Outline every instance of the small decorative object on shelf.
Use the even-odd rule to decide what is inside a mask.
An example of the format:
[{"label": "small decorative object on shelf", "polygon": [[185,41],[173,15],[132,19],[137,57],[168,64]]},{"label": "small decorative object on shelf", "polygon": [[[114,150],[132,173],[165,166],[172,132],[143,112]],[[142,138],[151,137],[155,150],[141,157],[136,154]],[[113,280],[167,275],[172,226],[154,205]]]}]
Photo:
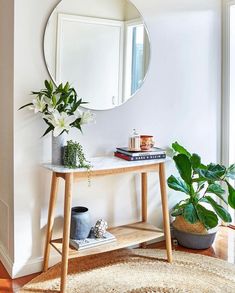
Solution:
[{"label": "small decorative object on shelf", "polygon": [[50,132],[54,133],[53,134],[52,145],[52,163],[56,165],[62,165],[62,146],[63,148],[67,140],[63,137],[59,137],[64,134],[68,134],[71,128],[76,128],[81,131],[83,125],[89,123],[94,122],[94,115],[91,111],[87,111],[81,110],[80,106],[87,103],[78,97],[77,93],[74,88],[69,85],[68,81],[65,85],[61,84],[58,86],[54,86],[52,82],[45,80],[45,88],[40,91],[36,92],[31,92],[35,97],[32,102],[25,105],[20,108],[21,109],[27,107],[31,110],[33,110],[35,114],[40,114],[42,119],[44,120],[48,127],[43,135],[44,136]]},{"label": "small decorative object on shelf", "polygon": [[151,150],[154,146],[155,142],[154,141],[154,137],[149,135],[141,135],[140,138],[140,149],[143,151],[147,151]]},{"label": "small decorative object on shelf", "polygon": [[102,219],[101,219],[97,221],[94,228],[94,234],[96,238],[102,238],[106,232],[106,231],[108,227],[108,225],[106,221]]},{"label": "small decorative object on shelf", "polygon": [[69,141],[67,141],[67,146],[64,147],[64,165],[69,168],[85,168],[89,170],[91,169],[91,165],[89,161],[86,160],[83,150],[82,146],[78,143],[71,140]]},{"label": "small decorative object on shelf", "polygon": [[126,147],[120,148],[118,147],[115,152],[114,155],[119,158],[129,161],[151,160],[161,159],[165,159],[166,157],[166,151],[162,149],[158,148],[155,147],[148,151],[128,151],[130,150]]},{"label": "small decorative object on shelf", "polygon": [[107,231],[104,233],[103,237],[99,238],[95,237],[93,227],[92,229],[89,236],[85,239],[83,240],[78,240],[70,239],[70,245],[74,247],[77,250],[81,250],[90,248],[116,241],[116,237],[114,235]]},{"label": "small decorative object on shelf", "polygon": [[88,208],[84,207],[73,207],[71,213],[71,218],[70,237],[71,239],[80,240],[85,239],[89,236],[91,229],[91,224],[89,212]]},{"label": "small decorative object on shelf", "polygon": [[133,129],[133,133],[132,134],[129,138],[129,150],[132,151],[140,151],[140,136],[135,129]]}]

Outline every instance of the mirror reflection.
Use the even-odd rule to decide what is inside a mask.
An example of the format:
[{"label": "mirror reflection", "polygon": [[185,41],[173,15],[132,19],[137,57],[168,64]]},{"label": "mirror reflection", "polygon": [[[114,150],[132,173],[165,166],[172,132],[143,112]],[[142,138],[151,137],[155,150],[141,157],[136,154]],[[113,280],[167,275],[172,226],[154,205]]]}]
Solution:
[{"label": "mirror reflection", "polygon": [[69,81],[75,88],[80,96],[89,103],[87,108],[97,110],[111,109],[124,103],[133,96],[134,96],[143,84],[148,69],[150,57],[150,46],[148,34],[141,15],[135,6],[129,0],[62,0],[52,13],[48,21],[45,32],[44,43],[44,51],[45,59],[49,73],[56,84]]}]

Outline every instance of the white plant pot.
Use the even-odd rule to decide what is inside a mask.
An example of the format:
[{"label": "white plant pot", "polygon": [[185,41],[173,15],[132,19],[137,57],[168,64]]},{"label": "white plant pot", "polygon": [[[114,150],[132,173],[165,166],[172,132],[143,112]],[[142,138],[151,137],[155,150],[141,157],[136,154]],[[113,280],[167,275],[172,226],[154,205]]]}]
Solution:
[{"label": "white plant pot", "polygon": [[67,143],[68,137],[68,135],[65,131],[64,133],[57,137],[54,137],[52,133],[52,164],[55,165],[63,165],[63,151],[64,147]]}]

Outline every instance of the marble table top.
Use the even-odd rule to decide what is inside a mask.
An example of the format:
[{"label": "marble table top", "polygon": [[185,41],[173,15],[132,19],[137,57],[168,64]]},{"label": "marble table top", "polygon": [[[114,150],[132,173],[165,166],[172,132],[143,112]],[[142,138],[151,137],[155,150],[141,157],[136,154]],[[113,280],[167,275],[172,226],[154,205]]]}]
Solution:
[{"label": "marble table top", "polygon": [[[96,157],[88,159],[92,166],[91,171],[109,170],[121,168],[136,167],[144,166],[149,165],[161,163],[164,163],[171,160],[172,159],[168,157],[165,159],[144,160],[140,161],[126,161],[113,156],[104,156],[100,157]],[[87,172],[87,169],[83,168],[77,168],[75,169],[67,168],[63,166],[55,165],[50,164],[52,163],[46,163],[41,166],[53,172],[62,173],[72,173],[83,172]]]}]

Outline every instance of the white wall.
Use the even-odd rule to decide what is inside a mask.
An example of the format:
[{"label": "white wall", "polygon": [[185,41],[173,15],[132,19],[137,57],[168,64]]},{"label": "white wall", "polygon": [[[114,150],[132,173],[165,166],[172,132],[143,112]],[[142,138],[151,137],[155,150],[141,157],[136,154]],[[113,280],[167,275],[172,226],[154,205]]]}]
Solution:
[{"label": "white wall", "polygon": [[14,24],[14,0],[0,0],[0,78],[0,126],[0,202],[0,259],[6,267],[11,267],[14,255],[13,215],[13,79],[14,75],[13,68],[13,62]]},{"label": "white wall", "polygon": [[[82,143],[88,155],[92,156],[111,153],[117,145],[125,145],[130,132],[134,127],[142,133],[149,133],[155,135],[158,146],[167,146],[176,139],[194,151],[200,153],[206,162],[219,160],[219,131],[221,87],[221,0],[134,0],[133,2],[141,11],[149,28],[152,45],[152,58],[148,78],[141,91],[130,101],[121,107],[107,112],[97,112],[97,124],[84,128],[84,135],[73,133],[74,137]],[[50,12],[58,1],[36,0],[15,0],[15,38],[14,133],[15,146],[14,151],[14,231],[14,244],[15,254],[13,274],[15,276],[39,270],[41,265],[49,192],[50,174],[38,165],[50,159],[50,137],[39,139],[45,128],[43,121],[26,111],[17,112],[18,107],[30,100],[29,91],[41,88],[44,79],[48,77],[43,58],[42,45],[43,30]],[[93,221],[100,217],[107,219],[111,225],[137,220],[139,216],[139,210],[135,211],[133,207],[139,204],[139,199],[134,192],[139,190],[138,185],[139,177],[121,176],[92,179],[92,187],[88,189],[86,180],[77,185],[73,203],[89,206]],[[151,174],[149,185],[149,201],[150,221],[161,226],[162,221],[159,195],[155,196],[158,189],[157,174]],[[58,231],[61,225],[62,205],[62,194],[60,194],[58,207],[56,211]],[[170,206],[178,199],[178,195],[169,190]],[[172,170],[172,166],[168,166],[168,175]]]}]

